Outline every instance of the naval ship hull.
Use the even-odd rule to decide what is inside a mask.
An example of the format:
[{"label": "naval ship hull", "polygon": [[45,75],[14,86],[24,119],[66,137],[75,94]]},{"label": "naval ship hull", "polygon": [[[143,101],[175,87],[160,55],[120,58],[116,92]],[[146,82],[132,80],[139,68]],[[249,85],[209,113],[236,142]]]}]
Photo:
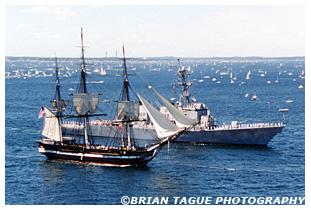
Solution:
[{"label": "naval ship hull", "polygon": [[225,130],[224,129],[218,130],[212,130],[190,131],[182,135],[176,139],[176,142],[198,143],[221,144],[228,144],[251,145],[267,145],[275,135],[282,132],[283,126],[278,127],[256,128],[235,129],[231,129]]},{"label": "naval ship hull", "polygon": [[[207,130],[202,130],[195,128],[183,134],[176,139],[175,142],[195,143],[212,144],[226,144],[249,145],[267,145],[275,135],[282,132],[282,129],[286,126],[282,125],[283,126],[272,126],[252,128],[232,128],[228,129],[224,128],[218,128]],[[149,144],[153,142],[156,135],[155,130],[150,128],[140,128],[134,127],[133,130],[135,137],[145,144]],[[99,125],[89,125],[90,134],[95,137],[105,137],[110,138],[114,137],[110,135],[111,131],[119,128]],[[70,132],[70,129],[66,129],[66,133]]]}]

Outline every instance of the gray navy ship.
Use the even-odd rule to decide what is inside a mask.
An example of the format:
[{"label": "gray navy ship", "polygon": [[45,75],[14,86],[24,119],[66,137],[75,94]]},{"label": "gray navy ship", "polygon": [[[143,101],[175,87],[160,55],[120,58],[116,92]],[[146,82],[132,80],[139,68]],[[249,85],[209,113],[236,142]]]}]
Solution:
[{"label": "gray navy ship", "polygon": [[[179,59],[178,60],[179,69],[177,74],[178,78],[178,85],[181,91],[180,98],[174,105],[182,113],[197,123],[191,130],[179,136],[175,141],[176,142],[198,143],[209,144],[227,144],[250,145],[267,145],[275,135],[282,132],[282,129],[286,126],[285,123],[280,122],[276,123],[262,123],[242,124],[237,121],[232,121],[231,124],[223,124],[220,126],[216,124],[216,120],[203,102],[196,102],[196,100],[191,97],[189,90],[193,84],[188,78],[191,74],[185,68],[180,66]],[[134,124],[133,131],[135,136],[141,140],[145,140],[146,143],[157,135],[155,127],[152,123],[148,114],[141,104],[139,107],[139,117],[141,121]],[[113,131],[119,128],[115,126],[108,120],[96,120],[90,122],[89,126],[90,132],[93,136],[110,136],[110,133],[114,133]],[[163,104],[160,108],[160,112],[166,117],[176,124],[184,124],[180,120],[176,118],[169,107],[173,105],[170,102],[161,99],[161,96],[155,91]],[[69,130],[76,125],[72,122],[74,124],[63,124],[64,129]]]}]

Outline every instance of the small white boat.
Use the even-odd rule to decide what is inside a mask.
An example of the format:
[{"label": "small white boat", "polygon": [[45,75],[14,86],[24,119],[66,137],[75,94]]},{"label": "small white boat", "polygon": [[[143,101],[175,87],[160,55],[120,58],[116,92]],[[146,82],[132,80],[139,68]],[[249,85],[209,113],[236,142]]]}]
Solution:
[{"label": "small white boat", "polygon": [[258,100],[258,98],[256,94],[254,94],[251,99],[252,100]]},{"label": "small white boat", "polygon": [[303,85],[302,79],[303,80],[301,77],[301,83],[298,88],[300,89],[304,88]]},{"label": "small white boat", "polygon": [[279,82],[278,78],[278,74],[277,76],[277,80],[276,78],[275,83],[278,83]]},{"label": "small white boat", "polygon": [[288,109],[279,109],[279,112],[288,112],[290,110]]},{"label": "small white boat", "polygon": [[235,71],[235,74],[233,78],[233,80],[237,80],[236,73]]},{"label": "small white boat", "polygon": [[99,68],[98,70],[97,66],[94,70],[94,72],[99,72]]}]

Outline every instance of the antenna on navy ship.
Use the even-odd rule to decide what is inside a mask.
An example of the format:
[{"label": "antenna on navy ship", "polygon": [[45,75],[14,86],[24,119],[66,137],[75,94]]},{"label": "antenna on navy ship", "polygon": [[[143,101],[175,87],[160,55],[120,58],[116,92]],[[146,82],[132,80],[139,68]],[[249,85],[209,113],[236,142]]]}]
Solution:
[{"label": "antenna on navy ship", "polygon": [[189,90],[190,92],[190,87],[192,86],[192,82],[191,81],[189,82],[186,81],[186,76],[187,78],[190,74],[191,73],[186,73],[186,71],[180,64],[180,60],[178,59],[177,58],[178,62],[179,70],[177,74],[179,80],[177,84],[181,87],[180,104],[181,102],[181,100],[184,99],[184,106],[187,107],[190,105],[190,98],[189,100],[190,95]]}]

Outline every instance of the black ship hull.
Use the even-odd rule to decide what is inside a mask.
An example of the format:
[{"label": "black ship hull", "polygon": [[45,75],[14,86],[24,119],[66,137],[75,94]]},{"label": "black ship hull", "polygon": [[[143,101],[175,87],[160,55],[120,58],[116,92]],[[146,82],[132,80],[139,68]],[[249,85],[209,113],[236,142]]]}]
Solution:
[{"label": "black ship hull", "polygon": [[87,148],[82,145],[63,145],[52,143],[45,143],[41,141],[38,141],[39,145],[38,149],[40,153],[44,154],[47,158],[52,159],[58,159],[75,161],[87,163],[94,163],[101,164],[107,166],[116,166],[120,167],[135,166],[144,166],[150,161],[154,158],[160,149],[160,146],[151,151],[145,150],[134,151],[123,149],[114,148],[104,149],[99,148],[99,146],[91,146]]}]

